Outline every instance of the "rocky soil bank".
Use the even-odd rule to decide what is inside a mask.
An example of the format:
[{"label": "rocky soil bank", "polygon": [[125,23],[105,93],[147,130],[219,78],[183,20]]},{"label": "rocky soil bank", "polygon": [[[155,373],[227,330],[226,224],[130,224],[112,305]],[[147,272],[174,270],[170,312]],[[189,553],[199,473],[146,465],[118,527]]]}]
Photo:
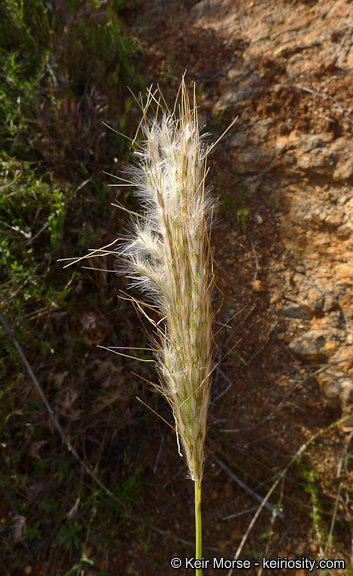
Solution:
[{"label": "rocky soil bank", "polygon": [[[218,334],[220,368],[216,372],[210,422],[211,447],[244,469],[247,482],[269,479],[266,463],[280,470],[309,439],[318,439],[306,452],[306,466],[311,467],[324,502],[339,502],[339,518],[334,519],[337,542],[341,542],[347,563],[353,561],[348,534],[352,527],[351,484],[353,473],[350,457],[353,421],[353,3],[348,0],[278,0],[203,0],[199,2],[147,2],[139,33],[145,50],[143,66],[152,81],[160,84],[165,93],[175,94],[181,74],[187,69],[187,82],[196,82],[200,115],[216,138],[237,115],[237,123],[222,139],[210,160],[210,180],[220,201],[219,217],[213,239],[219,286],[224,298],[219,320],[232,326]],[[296,484],[296,473],[284,490],[285,523],[276,525],[273,538],[265,548],[275,556],[293,555],[321,556],[327,554],[313,500],[304,504],[302,516],[294,502],[311,490],[311,480]],[[241,491],[211,457],[206,473],[204,507],[210,511],[205,526],[206,544],[218,546],[218,551],[235,551],[250,521],[247,517],[226,521]],[[273,526],[268,519],[254,537],[250,536],[248,546],[257,549],[261,531]],[[345,494],[338,497],[334,487],[342,480]],[[334,513],[327,511],[326,520],[329,526]],[[181,532],[183,510],[176,531]],[[241,509],[254,502],[242,500]],[[297,570],[296,576],[304,576],[304,571]]]}]

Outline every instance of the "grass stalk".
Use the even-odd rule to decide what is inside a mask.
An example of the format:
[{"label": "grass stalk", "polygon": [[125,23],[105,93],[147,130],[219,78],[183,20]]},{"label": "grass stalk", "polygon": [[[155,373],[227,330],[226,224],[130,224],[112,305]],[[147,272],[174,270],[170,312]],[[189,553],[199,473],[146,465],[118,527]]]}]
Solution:
[{"label": "grass stalk", "polygon": [[[133,304],[149,321],[153,328],[152,342],[160,384],[155,386],[166,398],[172,410],[179,454],[185,455],[190,477],[195,485],[196,560],[202,558],[201,490],[204,461],[204,450],[213,361],[212,356],[213,338],[212,331],[213,315],[211,303],[213,280],[212,257],[210,247],[210,231],[213,215],[214,203],[205,186],[207,156],[211,148],[207,148],[200,135],[195,94],[191,108],[183,78],[173,112],[169,111],[162,97],[156,92],[149,91],[146,106],[142,107],[143,117],[141,124],[145,139],[135,151],[136,164],[130,170],[143,209],[142,213],[131,213],[131,236],[117,249],[122,271],[145,296],[145,303],[132,297]],[[201,575],[203,570],[197,569],[197,575]],[[153,105],[157,108],[151,116]]]},{"label": "grass stalk", "polygon": [[[195,556],[196,560],[201,560],[202,556],[202,526],[201,503],[201,483],[194,482],[195,494],[195,523],[196,543],[196,547]],[[202,569],[196,569],[196,576],[202,576]]]}]

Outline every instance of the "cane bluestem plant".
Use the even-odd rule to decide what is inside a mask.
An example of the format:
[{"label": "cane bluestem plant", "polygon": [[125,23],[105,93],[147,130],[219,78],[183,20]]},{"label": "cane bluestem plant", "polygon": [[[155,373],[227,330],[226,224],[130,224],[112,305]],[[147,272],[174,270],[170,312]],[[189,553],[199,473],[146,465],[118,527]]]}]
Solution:
[{"label": "cane bluestem plant", "polygon": [[[160,93],[149,90],[140,125],[145,138],[134,150],[135,164],[128,169],[132,180],[118,185],[134,185],[143,211],[139,213],[131,212],[131,236],[113,252],[110,245],[98,250],[93,250],[87,257],[113,254],[120,261],[120,270],[145,297],[145,303],[131,296],[132,303],[153,326],[152,342],[160,384],[154,386],[167,398],[174,417],[177,444],[180,456],[185,455],[190,477],[194,481],[195,492],[196,559],[202,559],[201,488],[204,463],[204,450],[213,363],[213,338],[212,331],[213,315],[211,303],[214,282],[213,263],[210,245],[210,232],[213,219],[214,201],[205,185],[208,154],[215,145],[207,147],[200,134],[195,93],[191,107],[183,77],[173,112],[169,111]],[[197,569],[196,574],[201,575],[203,570]]]},{"label": "cane bluestem plant", "polygon": [[[157,387],[166,398],[173,412],[178,449],[185,454],[190,477],[195,483],[196,558],[202,557],[201,532],[201,486],[204,463],[204,448],[211,383],[213,338],[212,333],[213,316],[211,302],[213,279],[212,258],[210,248],[210,232],[213,216],[214,202],[205,186],[207,156],[210,149],[204,143],[199,131],[196,97],[191,108],[183,78],[173,113],[150,91],[141,126],[145,139],[134,153],[136,164],[129,170],[144,212],[133,215],[132,237],[117,249],[122,271],[131,279],[131,284],[139,289],[147,298],[147,307],[133,298],[135,305],[148,317],[154,328],[153,342],[160,383]],[[153,311],[158,313],[159,320],[149,317],[146,309],[151,302]],[[148,117],[152,102],[157,103],[157,110],[153,118]]]}]

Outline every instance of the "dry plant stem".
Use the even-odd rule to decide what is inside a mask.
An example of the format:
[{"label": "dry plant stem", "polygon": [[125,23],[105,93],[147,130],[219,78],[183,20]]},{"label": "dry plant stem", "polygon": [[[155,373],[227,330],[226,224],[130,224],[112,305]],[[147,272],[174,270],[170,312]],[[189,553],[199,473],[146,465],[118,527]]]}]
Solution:
[{"label": "dry plant stem", "polygon": [[279,518],[284,519],[284,514],[271,505],[268,501],[264,501],[264,498],[262,497],[249,487],[237,477],[235,473],[226,465],[224,461],[214,454],[212,454],[212,457],[225,472],[241,487],[249,494],[257,500],[267,508],[274,516],[278,516]]},{"label": "dry plant stem", "polygon": [[[348,414],[338,421],[331,424],[328,428],[321,430],[310,438],[307,442],[302,445],[284,469],[280,473],[277,479],[269,490],[250,523],[242,539],[234,556],[234,560],[238,559],[249,534],[252,528],[269,498],[276,488],[279,483],[284,479],[288,471],[293,464],[301,458],[311,444],[315,442],[317,438],[321,437],[321,436],[340,425],[350,416]],[[227,576],[233,576],[233,567],[228,572]],[[262,572],[262,566],[257,575],[260,576]]]}]

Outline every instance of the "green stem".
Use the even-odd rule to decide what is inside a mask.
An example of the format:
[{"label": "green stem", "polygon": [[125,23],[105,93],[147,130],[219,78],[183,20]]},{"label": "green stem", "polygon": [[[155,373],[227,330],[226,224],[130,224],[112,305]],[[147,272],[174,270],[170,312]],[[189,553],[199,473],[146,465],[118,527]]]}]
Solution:
[{"label": "green stem", "polygon": [[[196,547],[195,560],[201,560],[202,556],[202,530],[201,507],[201,483],[194,481],[195,491],[195,520],[196,542]],[[202,569],[196,569],[196,576],[202,576]]]}]

